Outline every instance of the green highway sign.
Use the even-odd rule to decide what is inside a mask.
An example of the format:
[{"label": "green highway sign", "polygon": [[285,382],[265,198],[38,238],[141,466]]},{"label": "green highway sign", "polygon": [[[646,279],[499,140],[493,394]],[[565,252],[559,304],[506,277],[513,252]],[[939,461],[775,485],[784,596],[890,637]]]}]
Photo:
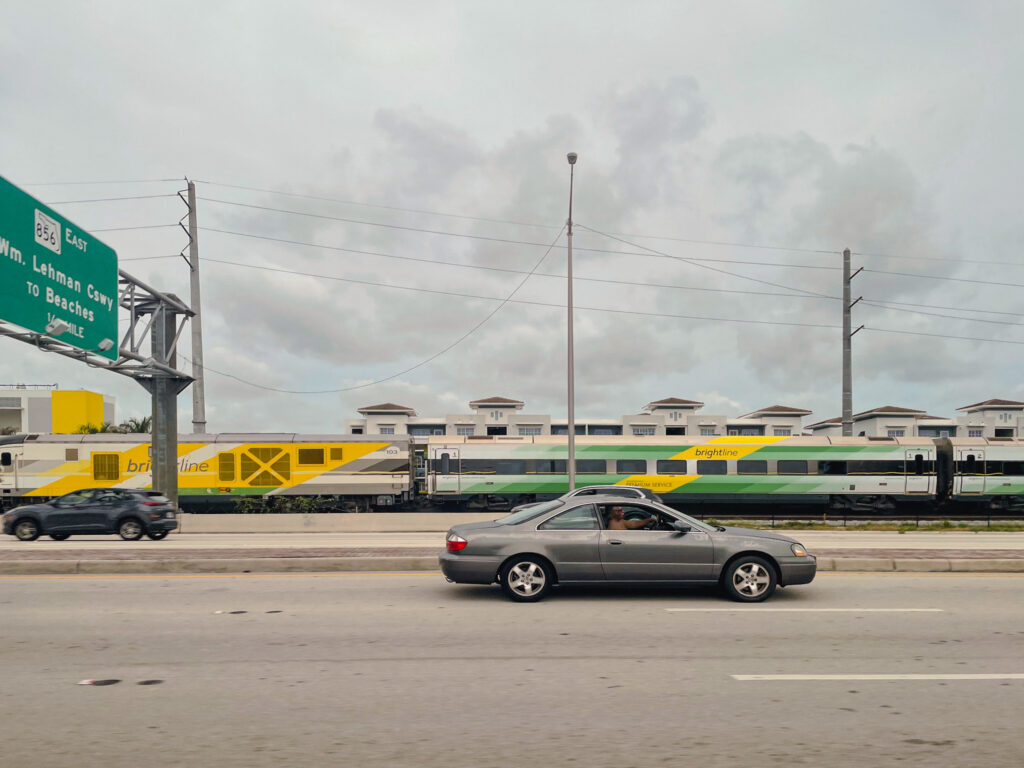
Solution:
[{"label": "green highway sign", "polygon": [[0,176],[0,319],[38,333],[42,333],[78,348],[115,360],[118,356],[117,325],[118,271],[117,256],[114,250]]}]

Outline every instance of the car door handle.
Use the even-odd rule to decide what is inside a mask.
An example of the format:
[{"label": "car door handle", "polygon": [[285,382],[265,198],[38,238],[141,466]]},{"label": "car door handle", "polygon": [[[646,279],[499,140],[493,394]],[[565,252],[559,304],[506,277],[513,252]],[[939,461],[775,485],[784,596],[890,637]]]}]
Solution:
[{"label": "car door handle", "polygon": [[612,545],[621,545],[623,542],[620,540],[609,540],[609,544]]}]

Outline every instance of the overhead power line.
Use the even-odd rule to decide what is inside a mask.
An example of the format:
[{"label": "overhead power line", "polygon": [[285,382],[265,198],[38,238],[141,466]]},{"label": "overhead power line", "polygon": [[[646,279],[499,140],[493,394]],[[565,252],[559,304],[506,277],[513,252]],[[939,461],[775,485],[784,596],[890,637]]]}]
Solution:
[{"label": "overhead power line", "polygon": [[[446,231],[400,225],[305,212],[203,197],[199,200],[253,209],[331,221],[443,236],[535,247],[546,247],[545,243],[541,242]],[[697,257],[686,257],[693,261],[704,261],[716,263],[730,263],[781,268],[832,270],[840,270],[838,266],[795,264]],[[632,252],[619,250],[577,247],[574,251],[616,255],[651,256],[649,247],[632,244],[642,250]]]},{"label": "overhead power line", "polygon": [[917,279],[928,279],[939,280],[1005,287],[1019,287],[1024,288],[1024,283],[1017,283],[979,280],[947,276],[943,276],[915,273],[908,273],[878,270],[865,268],[864,272],[884,275],[909,277]]},{"label": "overhead power line", "polygon": [[131,196],[104,198],[52,201],[47,203],[47,205],[54,205],[105,202],[165,198],[172,198],[178,196],[173,193],[166,193],[168,194]]},{"label": "overhead power line", "polygon": [[[307,242],[207,227],[199,227],[202,231],[270,241],[285,244],[305,246],[320,249],[436,265],[487,271],[522,274],[526,271],[502,267],[454,262],[393,254]],[[838,300],[839,297],[796,294],[792,293],[763,292],[671,285],[660,283],[647,283],[583,277],[575,276],[575,280],[657,288],[669,288],[698,291],[799,298],[818,298]],[[536,271],[535,276],[565,279],[565,274],[540,273]]]},{"label": "overhead power line", "polygon": [[183,178],[166,178],[164,179],[148,179],[126,180],[77,181],[39,182],[32,182],[24,184],[23,186],[55,186],[78,185],[97,185],[118,184],[151,183],[182,182]]},{"label": "overhead power line", "polygon": [[[364,388],[385,382],[412,371],[425,365],[444,354],[472,335],[497,313],[504,306],[511,301],[513,297],[529,278],[529,272],[517,285],[508,296],[503,299],[491,312],[465,333],[450,344],[431,356],[408,368],[383,378],[363,384],[350,387],[321,390],[298,391],[269,387],[245,380],[238,377],[208,368],[204,365],[200,367],[218,374],[232,378],[255,387],[292,394],[322,394],[346,392]],[[558,233],[548,249],[534,265],[534,270],[540,267],[541,263],[545,260],[564,230],[564,227]]]},{"label": "overhead power line", "polygon": [[[294,192],[276,189],[232,184],[212,181],[196,181],[195,183],[218,187],[248,191],[355,206],[465,220],[519,226],[554,229],[554,226],[532,222],[483,217],[424,209],[372,203],[328,196]],[[689,238],[679,236],[612,232],[616,236],[635,239],[654,239],[714,246],[769,250],[830,256],[841,256],[841,249],[824,249],[718,240]],[[1014,266],[1024,266],[1017,262],[965,259],[930,256],[916,256],[854,251],[852,255],[861,257],[952,262],[957,263]]]}]

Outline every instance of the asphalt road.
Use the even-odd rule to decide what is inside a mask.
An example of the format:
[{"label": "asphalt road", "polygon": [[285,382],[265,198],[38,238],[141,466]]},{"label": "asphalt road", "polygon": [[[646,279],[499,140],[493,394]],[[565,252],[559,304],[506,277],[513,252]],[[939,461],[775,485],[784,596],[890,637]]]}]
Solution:
[{"label": "asphalt road", "polygon": [[[138,542],[126,542],[115,536],[86,535],[73,537],[63,542],[56,542],[45,536],[34,542],[21,542],[12,536],[0,536],[0,550],[25,551],[30,548],[39,552],[110,548],[121,551],[129,547],[172,552],[179,549],[275,549],[283,547],[306,549],[331,549],[352,547],[395,548],[435,547],[439,552],[444,546],[444,534],[435,532],[387,533],[318,533],[171,534],[166,540],[156,542],[145,539]],[[1024,550],[1024,532],[911,532],[900,534],[896,532],[846,531],[779,531],[803,542],[812,553],[816,549],[983,549]]]},{"label": "asphalt road", "polygon": [[[0,718],[4,734],[0,762],[13,766],[417,766],[765,766],[1020,766],[1024,761],[1018,714],[1024,703],[1024,575],[823,574],[810,586],[785,589],[764,605],[743,606],[723,601],[714,591],[595,589],[560,590],[539,605],[509,604],[496,588],[446,585],[437,573],[123,577],[0,577]],[[76,685],[84,679],[121,681],[107,686]]]}]

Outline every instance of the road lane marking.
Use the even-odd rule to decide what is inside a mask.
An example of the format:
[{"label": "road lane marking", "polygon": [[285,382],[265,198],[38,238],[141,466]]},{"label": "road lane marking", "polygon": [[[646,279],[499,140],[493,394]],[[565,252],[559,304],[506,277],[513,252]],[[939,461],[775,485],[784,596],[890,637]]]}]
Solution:
[{"label": "road lane marking", "polygon": [[932,608],[782,608],[736,607],[734,608],[666,608],[666,612],[734,612],[738,611],[749,612],[851,612],[855,613],[874,612],[944,612],[944,609]]},{"label": "road lane marking", "polygon": [[875,674],[817,675],[805,674],[783,675],[730,675],[734,679],[740,681],[890,681],[917,680],[1011,680],[1024,679],[1024,673],[1010,673],[1008,674],[895,674],[891,675]]}]

